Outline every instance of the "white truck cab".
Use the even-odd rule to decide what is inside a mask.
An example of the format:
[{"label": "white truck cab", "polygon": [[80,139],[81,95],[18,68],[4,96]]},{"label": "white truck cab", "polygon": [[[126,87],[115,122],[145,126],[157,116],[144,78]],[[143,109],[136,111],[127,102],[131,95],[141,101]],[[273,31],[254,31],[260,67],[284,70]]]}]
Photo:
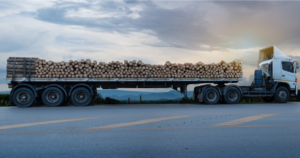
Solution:
[{"label": "white truck cab", "polygon": [[296,61],[292,61],[292,59],[284,55],[278,48],[274,46],[270,46],[259,50],[259,69],[268,77],[269,77],[274,80],[275,83],[281,83],[287,85],[288,85],[290,91],[295,91],[295,95],[297,95],[297,80],[296,71],[299,67],[298,63]]}]

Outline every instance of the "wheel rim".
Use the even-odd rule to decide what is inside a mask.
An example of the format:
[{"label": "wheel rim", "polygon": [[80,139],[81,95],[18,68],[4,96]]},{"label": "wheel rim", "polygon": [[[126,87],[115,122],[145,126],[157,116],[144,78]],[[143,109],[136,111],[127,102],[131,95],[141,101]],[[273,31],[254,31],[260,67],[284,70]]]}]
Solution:
[{"label": "wheel rim", "polygon": [[25,104],[29,102],[30,100],[30,94],[27,92],[19,92],[17,95],[17,101],[22,104]]},{"label": "wheel rim", "polygon": [[84,103],[87,99],[87,93],[83,91],[78,91],[80,92],[75,93],[75,98],[76,102],[80,103]]},{"label": "wheel rim", "polygon": [[208,101],[212,102],[216,100],[217,96],[216,92],[214,91],[209,91],[206,93],[206,97]]},{"label": "wheel rim", "polygon": [[232,90],[228,92],[228,99],[231,101],[236,101],[238,97],[238,93],[236,91]]},{"label": "wheel rim", "polygon": [[287,98],[287,94],[284,90],[280,90],[282,91],[279,91],[278,97],[282,100],[285,100]]},{"label": "wheel rim", "polygon": [[46,100],[50,103],[54,103],[58,102],[58,101],[60,97],[58,93],[59,92],[53,91],[49,91],[46,95]]}]

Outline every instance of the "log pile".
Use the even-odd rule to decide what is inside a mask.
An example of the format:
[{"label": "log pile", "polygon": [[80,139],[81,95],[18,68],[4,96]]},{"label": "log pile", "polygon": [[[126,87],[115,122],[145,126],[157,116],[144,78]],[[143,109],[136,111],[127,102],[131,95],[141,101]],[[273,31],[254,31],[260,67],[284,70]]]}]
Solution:
[{"label": "log pile", "polygon": [[[240,61],[227,63],[224,61],[218,62],[220,63],[205,64],[201,62],[194,63],[186,63],[182,64],[172,63],[168,61],[163,65],[154,65],[143,63],[141,60],[137,61],[136,60],[130,61],[125,60],[124,62],[114,61],[108,63],[102,62],[98,62],[94,60],[93,62],[89,59],[79,61],[75,60],[76,61],[71,60],[68,62],[60,61],[62,62],[45,61],[47,60],[36,58],[32,58],[31,67],[31,77],[44,78],[224,78],[241,77],[242,70]],[[15,59],[15,57],[10,57],[7,61],[7,77],[12,77],[13,73],[13,68],[15,68],[15,77],[22,77],[26,74],[27,78],[29,74],[30,62],[30,58],[24,59],[20,57]],[[25,60],[26,68],[26,73],[24,73],[23,65]]]}]

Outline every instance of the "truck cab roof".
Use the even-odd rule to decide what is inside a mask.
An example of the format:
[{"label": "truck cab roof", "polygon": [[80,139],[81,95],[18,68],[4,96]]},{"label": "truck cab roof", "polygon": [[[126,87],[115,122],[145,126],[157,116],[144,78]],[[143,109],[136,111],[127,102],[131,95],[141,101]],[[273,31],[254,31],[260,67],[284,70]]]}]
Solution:
[{"label": "truck cab roof", "polygon": [[292,60],[292,59],[284,55],[278,48],[273,45],[273,46],[266,47],[262,49],[259,50],[259,58],[258,63],[260,66],[260,63],[267,60],[276,59],[281,59]]}]

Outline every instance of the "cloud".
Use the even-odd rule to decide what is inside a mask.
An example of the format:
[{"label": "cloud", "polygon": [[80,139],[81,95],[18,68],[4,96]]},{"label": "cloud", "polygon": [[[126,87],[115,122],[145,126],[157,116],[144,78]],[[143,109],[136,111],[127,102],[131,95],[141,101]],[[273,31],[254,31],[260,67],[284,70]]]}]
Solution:
[{"label": "cloud", "polygon": [[275,44],[278,45],[298,38],[297,30],[300,24],[297,19],[297,16],[300,12],[298,9],[300,2],[201,2],[197,1],[191,2],[185,2],[177,1],[172,3],[178,5],[171,5],[167,2],[137,1],[132,2],[126,1],[104,1],[95,4],[68,2],[55,3],[53,6],[40,9],[38,11],[37,19],[49,22],[65,25],[76,25],[93,28],[97,28],[101,31],[112,32],[116,31],[120,33],[127,34],[133,31],[138,32],[145,30],[151,30],[160,41],[157,43],[147,44],[151,46],[162,47],[174,47],[187,49],[213,51],[211,50],[242,49],[256,47],[262,47]]},{"label": "cloud", "polygon": [[[146,30],[150,30],[160,39],[160,43],[148,44],[154,46],[174,47],[181,48],[197,49],[203,46],[208,37],[215,36],[210,33],[206,26],[206,22],[204,19],[204,12],[194,7],[181,9],[165,9],[160,7],[149,1],[144,1],[136,3],[129,3],[109,1],[104,1],[103,3],[99,3],[95,5],[88,5],[84,3],[77,3],[71,2],[57,3],[53,6],[46,8],[39,9],[38,12],[37,19],[49,22],[65,25],[76,25],[100,29],[100,31],[114,32],[114,31],[125,34],[132,32],[140,32]],[[204,46],[203,49],[207,49]],[[98,13],[96,17],[96,13]]]},{"label": "cloud", "polygon": [[9,0],[1,0],[0,7],[1,12],[0,13],[0,17],[4,17],[10,15],[14,15],[18,14],[29,15],[27,14],[35,15],[37,8],[45,7],[49,7],[53,5],[53,2],[55,2],[55,0],[40,1],[32,0],[17,1],[13,0],[7,1]]}]

